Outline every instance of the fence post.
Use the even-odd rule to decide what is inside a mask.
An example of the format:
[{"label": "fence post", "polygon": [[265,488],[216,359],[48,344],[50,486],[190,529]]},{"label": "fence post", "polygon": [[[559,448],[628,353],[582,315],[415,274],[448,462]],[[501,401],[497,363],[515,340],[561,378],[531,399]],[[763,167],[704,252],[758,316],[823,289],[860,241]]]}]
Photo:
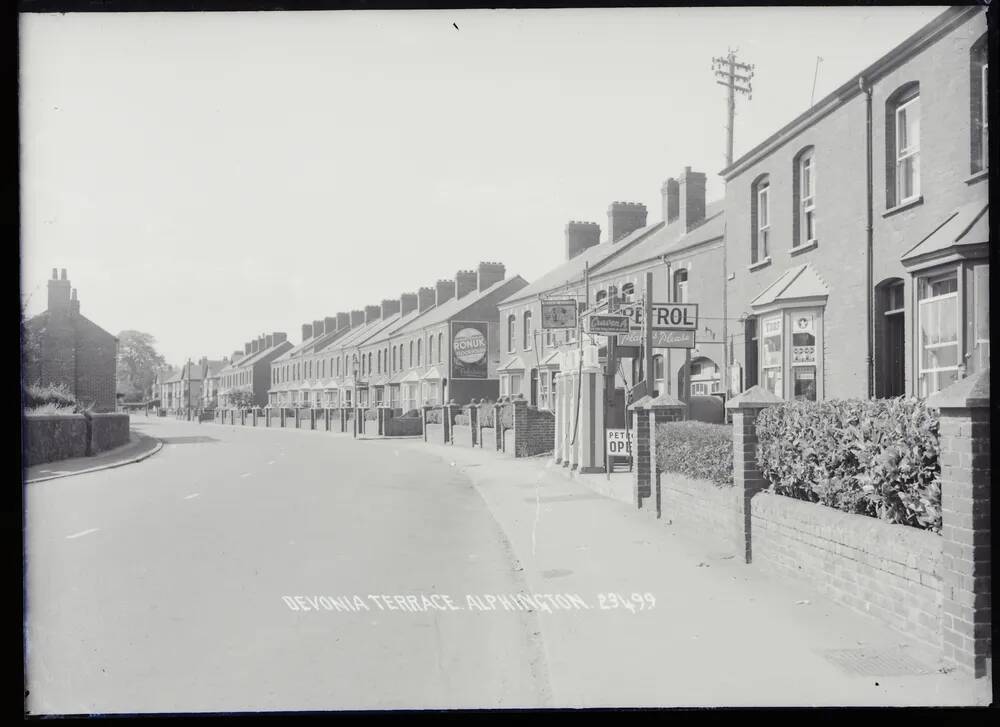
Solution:
[{"label": "fence post", "polygon": [[255,407],[252,411],[252,426],[257,428],[258,411]]},{"label": "fence post", "polygon": [[497,401],[494,405],[494,443],[496,451],[503,451],[503,440],[502,415],[505,403],[510,400],[508,396]]},{"label": "fence post", "polygon": [[449,444],[453,444],[452,429],[452,423],[455,410],[458,405],[453,399],[442,407],[444,443]]},{"label": "fence post", "polygon": [[315,430],[315,419],[316,421],[315,413],[315,409],[311,407],[309,411],[310,413],[310,430]]},{"label": "fence post", "polygon": [[520,452],[525,451],[529,434],[527,423],[527,409],[528,403],[521,393],[511,399],[512,416],[512,424],[513,434],[511,438],[513,443],[513,455],[515,458],[521,456]]},{"label": "fence post", "polygon": [[761,410],[782,402],[782,399],[759,385],[755,385],[726,403],[726,410],[733,412],[733,464],[734,486],[738,511],[737,520],[736,547],[744,554],[746,563],[752,563],[751,510],[751,502],[754,495],[767,488],[767,484],[760,472],[756,457],[757,445],[756,420]]},{"label": "fence post", "polygon": [[472,447],[478,446],[479,435],[478,424],[478,408],[475,398],[470,403],[467,408],[469,419],[471,442]]},{"label": "fence post", "polygon": [[944,659],[977,678],[989,675],[991,659],[991,513],[990,396],[989,371],[988,367],[927,398],[927,405],[939,410],[943,566],[942,581],[943,590],[942,645]]},{"label": "fence post", "polygon": [[633,459],[633,504],[638,509],[642,509],[646,506],[651,495],[651,460],[650,451],[652,447],[650,432],[650,419],[646,407],[651,400],[650,396],[644,396],[628,405],[627,409],[631,410],[632,422],[632,434],[634,438],[632,455]]},{"label": "fence post", "polygon": [[650,496],[655,512],[656,518],[662,518],[662,501],[659,468],[657,457],[657,425],[673,421],[683,421],[686,417],[687,404],[667,393],[665,393],[647,403],[648,413],[649,466],[650,472]]}]

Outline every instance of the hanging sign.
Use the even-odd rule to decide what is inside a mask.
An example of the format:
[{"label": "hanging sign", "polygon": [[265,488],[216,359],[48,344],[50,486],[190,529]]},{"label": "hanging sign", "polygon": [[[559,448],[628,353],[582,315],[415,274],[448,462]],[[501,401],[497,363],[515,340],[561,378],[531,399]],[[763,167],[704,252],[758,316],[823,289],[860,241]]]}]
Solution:
[{"label": "hanging sign", "polygon": [[[697,330],[698,324],[698,304],[690,303],[652,303],[652,330]],[[621,306],[618,313],[629,318],[633,330],[641,330],[643,321],[644,309],[641,304],[627,304]]]},{"label": "hanging sign", "polygon": [[629,317],[620,315],[592,315],[587,317],[587,333],[594,335],[614,336],[628,334],[630,327]]},{"label": "hanging sign", "polygon": [[551,300],[541,302],[541,329],[575,329],[577,325],[577,301],[573,299]]}]

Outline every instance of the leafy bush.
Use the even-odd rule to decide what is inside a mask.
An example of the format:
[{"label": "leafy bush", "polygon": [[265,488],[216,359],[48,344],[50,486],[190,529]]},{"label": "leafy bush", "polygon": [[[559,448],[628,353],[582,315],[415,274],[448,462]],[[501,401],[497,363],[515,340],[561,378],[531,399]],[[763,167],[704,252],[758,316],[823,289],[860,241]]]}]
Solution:
[{"label": "leafy bush", "polygon": [[479,410],[477,418],[480,427],[495,427],[495,409],[493,404],[484,399],[479,405]]},{"label": "leafy bush", "polygon": [[721,487],[733,486],[733,462],[732,429],[730,425],[705,423],[696,421],[681,421],[658,424],[655,433],[658,470],[678,472],[691,477],[708,480]]},{"label": "leafy bush", "polygon": [[48,405],[53,405],[59,408],[70,408],[76,410],[77,406],[77,400],[67,386],[51,384],[47,385],[33,384],[24,387],[24,405],[26,409],[35,409]]},{"label": "leafy bush", "polygon": [[421,411],[417,409],[410,409],[399,417],[397,418],[410,419],[421,419],[422,415]]},{"label": "leafy bush", "polygon": [[940,504],[941,500],[938,429],[938,416],[918,398],[868,400],[830,400],[818,402],[790,402],[764,410],[757,420],[758,447],[757,460],[762,473],[777,493],[884,520],[939,532],[941,525]]},{"label": "leafy bush", "polygon": [[500,420],[501,428],[504,430],[512,429],[514,425],[514,406],[510,403],[503,405],[500,411]]},{"label": "leafy bush", "polygon": [[58,416],[75,415],[80,415],[76,406],[61,406],[55,403],[42,404],[42,405],[25,409],[25,416],[49,416],[54,415]]},{"label": "leafy bush", "polygon": [[454,423],[457,425],[467,426],[471,425],[471,418],[469,414],[463,414],[456,414]]},{"label": "leafy bush", "polygon": [[438,424],[442,422],[442,414],[441,409],[429,409],[426,413],[426,422],[429,424]]}]

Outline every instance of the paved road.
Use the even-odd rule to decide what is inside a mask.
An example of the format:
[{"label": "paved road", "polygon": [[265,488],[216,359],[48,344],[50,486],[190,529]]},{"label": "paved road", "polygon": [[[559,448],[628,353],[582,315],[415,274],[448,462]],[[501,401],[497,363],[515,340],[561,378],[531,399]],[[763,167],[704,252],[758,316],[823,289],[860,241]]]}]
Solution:
[{"label": "paved road", "polygon": [[380,611],[374,602],[358,612],[293,611],[282,596],[433,594],[457,594],[518,592],[525,588],[502,533],[473,487],[447,465],[428,455],[325,433],[248,429],[137,418],[139,429],[165,439],[164,450],[139,465],[30,485],[27,498],[28,659],[28,708],[34,713],[65,713],[547,705],[547,681],[534,612]]},{"label": "paved road", "polygon": [[[428,445],[418,441],[362,441],[331,433],[199,424],[137,417],[137,427],[167,441],[162,451],[138,465],[30,485],[27,498],[29,708],[35,713],[348,709],[361,708],[973,704],[974,695],[956,674],[940,674],[934,656],[869,617],[846,611],[800,583],[770,577],[740,562],[704,533],[684,533],[554,472],[541,461],[512,460],[481,450]],[[588,608],[472,609],[465,594],[578,594]],[[334,611],[312,598],[353,596],[438,594],[426,610],[382,610],[370,599],[366,609]],[[926,667],[926,674],[889,670],[866,674],[834,665],[828,655],[861,650]],[[612,595],[652,594],[655,609],[615,609]]]}]

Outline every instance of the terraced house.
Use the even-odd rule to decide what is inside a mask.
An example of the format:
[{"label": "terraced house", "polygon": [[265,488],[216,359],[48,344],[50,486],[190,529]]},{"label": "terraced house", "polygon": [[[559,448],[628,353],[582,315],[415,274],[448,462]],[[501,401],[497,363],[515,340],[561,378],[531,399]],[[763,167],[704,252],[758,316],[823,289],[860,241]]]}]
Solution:
[{"label": "terraced house", "polygon": [[725,169],[729,316],[739,318],[734,357],[742,372],[742,389],[758,383],[783,398],[926,396],[989,364],[989,272],[987,44],[985,11],[977,6],[951,8]]},{"label": "terraced house", "polygon": [[328,362],[328,357],[320,353],[324,347],[351,330],[351,322],[360,320],[361,312],[356,312],[350,314],[341,312],[334,316],[302,324],[302,342],[290,348],[272,361],[270,365],[270,383],[268,391],[268,406],[293,406],[319,404],[337,406],[339,391],[333,383],[333,362]]},{"label": "terraced house", "polygon": [[251,341],[245,342],[243,352],[234,352],[228,365],[219,372],[219,385],[218,396],[219,406],[223,408],[233,406],[237,400],[237,391],[248,392],[250,404],[262,407],[267,404],[270,382],[271,362],[293,347],[285,332],[275,332],[270,334],[263,334]]}]

